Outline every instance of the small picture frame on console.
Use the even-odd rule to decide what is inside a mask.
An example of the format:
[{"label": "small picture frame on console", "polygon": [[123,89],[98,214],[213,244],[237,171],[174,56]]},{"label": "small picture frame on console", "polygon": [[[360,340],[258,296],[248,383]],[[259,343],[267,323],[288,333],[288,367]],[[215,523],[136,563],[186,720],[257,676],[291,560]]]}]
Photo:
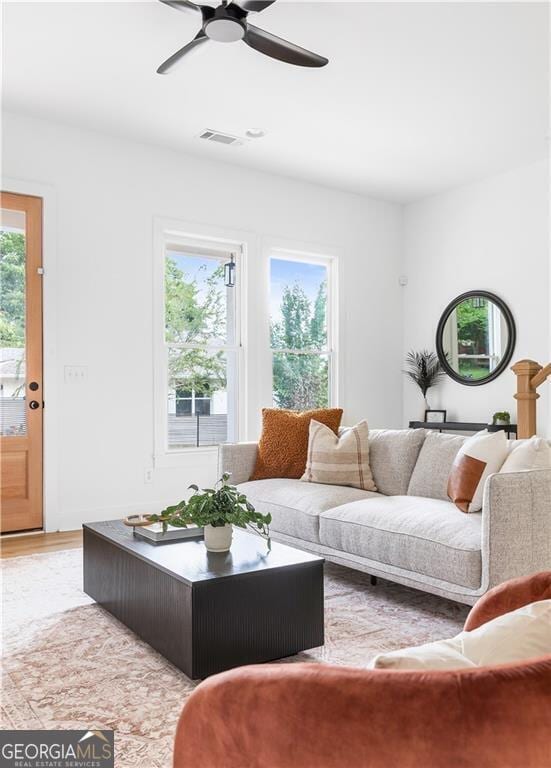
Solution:
[{"label": "small picture frame on console", "polygon": [[447,412],[446,410],[425,410],[425,417],[424,419],[426,423],[441,423],[446,422]]}]

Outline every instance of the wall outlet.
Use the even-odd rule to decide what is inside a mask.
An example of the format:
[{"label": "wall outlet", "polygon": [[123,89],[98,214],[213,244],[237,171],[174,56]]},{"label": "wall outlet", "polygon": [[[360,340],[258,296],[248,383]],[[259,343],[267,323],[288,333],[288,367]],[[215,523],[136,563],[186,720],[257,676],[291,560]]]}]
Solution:
[{"label": "wall outlet", "polygon": [[144,483],[149,484],[153,482],[153,469],[151,468],[146,468],[144,471]]},{"label": "wall outlet", "polygon": [[67,365],[64,369],[64,378],[66,383],[77,383],[82,382],[86,380],[88,376],[88,370],[87,366]]}]

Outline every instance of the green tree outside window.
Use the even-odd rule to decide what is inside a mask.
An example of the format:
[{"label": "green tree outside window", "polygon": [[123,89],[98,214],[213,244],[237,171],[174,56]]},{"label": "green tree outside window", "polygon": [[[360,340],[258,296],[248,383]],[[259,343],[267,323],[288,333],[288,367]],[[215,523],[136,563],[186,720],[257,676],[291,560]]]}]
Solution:
[{"label": "green tree outside window", "polygon": [[299,284],[287,285],[284,289],[280,307],[281,320],[271,323],[271,344],[273,351],[273,394],[274,402],[277,407],[295,410],[302,410],[321,407],[327,407],[329,398],[329,366],[327,356],[320,354],[294,354],[290,352],[280,352],[276,350],[321,350],[325,348],[327,337],[326,317],[327,295],[327,284],[324,280],[320,285],[315,301],[311,302]]}]

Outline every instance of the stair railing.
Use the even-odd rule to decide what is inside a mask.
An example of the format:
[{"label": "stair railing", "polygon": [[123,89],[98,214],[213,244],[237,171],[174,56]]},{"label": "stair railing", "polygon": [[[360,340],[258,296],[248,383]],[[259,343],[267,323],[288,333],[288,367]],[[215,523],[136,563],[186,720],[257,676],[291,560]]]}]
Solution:
[{"label": "stair railing", "polygon": [[528,438],[536,435],[537,427],[536,403],[540,395],[536,390],[551,374],[551,363],[543,366],[532,360],[525,359],[517,362],[511,369],[517,376],[517,391],[514,396],[517,401],[517,438]]}]

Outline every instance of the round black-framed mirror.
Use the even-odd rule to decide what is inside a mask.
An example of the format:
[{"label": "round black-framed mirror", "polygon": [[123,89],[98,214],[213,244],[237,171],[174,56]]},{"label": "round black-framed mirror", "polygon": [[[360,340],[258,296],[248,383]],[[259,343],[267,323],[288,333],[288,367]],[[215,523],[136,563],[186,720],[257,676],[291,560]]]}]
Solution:
[{"label": "round black-framed mirror", "polygon": [[448,304],[439,321],[436,336],[436,350],[443,369],[452,379],[466,386],[479,386],[495,380],[507,367],[511,360],[516,342],[516,329],[513,315],[504,301],[494,294],[483,290],[473,290],[460,295]]}]

